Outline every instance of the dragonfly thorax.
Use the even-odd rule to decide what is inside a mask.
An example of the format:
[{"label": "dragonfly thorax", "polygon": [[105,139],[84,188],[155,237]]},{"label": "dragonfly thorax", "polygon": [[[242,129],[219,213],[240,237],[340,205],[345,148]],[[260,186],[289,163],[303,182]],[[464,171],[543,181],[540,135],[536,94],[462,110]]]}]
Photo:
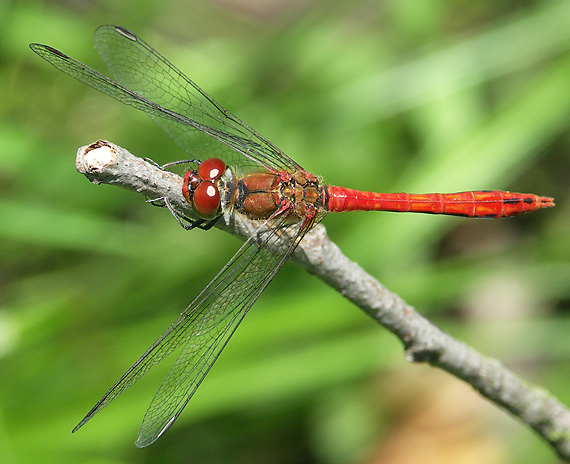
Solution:
[{"label": "dragonfly thorax", "polygon": [[236,210],[254,219],[267,219],[277,212],[281,211],[290,215],[292,219],[296,218],[300,219],[310,216],[314,216],[323,205],[323,189],[319,184],[317,179],[313,177],[300,179],[285,172],[257,172],[241,176],[235,175],[231,186],[226,184],[227,193],[225,196]]}]

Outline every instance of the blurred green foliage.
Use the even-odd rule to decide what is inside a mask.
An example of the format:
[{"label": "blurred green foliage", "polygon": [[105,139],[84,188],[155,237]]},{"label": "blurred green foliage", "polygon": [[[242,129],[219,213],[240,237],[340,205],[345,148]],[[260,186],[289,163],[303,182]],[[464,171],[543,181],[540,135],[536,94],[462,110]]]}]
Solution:
[{"label": "blurred green foliage", "polygon": [[[446,375],[406,364],[397,340],[322,283],[291,264],[285,267],[258,302],[174,428],[153,446],[140,452],[132,445],[147,405],[168,369],[168,360],[75,435],[69,431],[221,268],[240,244],[217,230],[184,232],[165,211],[150,207],[138,196],[112,187],[91,185],[73,169],[75,149],[102,137],[161,163],[186,157],[151,120],[56,71],[27,49],[30,42],[46,43],[105,73],[92,44],[92,34],[99,24],[120,24],[141,36],[226,107],[253,126],[310,171],[323,175],[329,183],[380,191],[450,191],[493,188],[555,196],[557,208],[506,221],[480,221],[417,215],[359,213],[329,216],[324,225],[346,254],[455,336],[490,356],[497,357],[570,404],[570,317],[570,182],[570,3],[566,0],[511,2],[504,0],[470,2],[461,0],[262,2],[239,1],[69,1],[61,2],[5,2],[0,4],[0,451],[2,463],[265,462],[317,462],[322,463],[389,462],[387,448],[421,399],[424,376],[447,382]],[[550,449],[516,421],[484,415],[472,418],[498,443],[495,462],[556,462]],[[394,390],[411,388],[415,390],[404,410],[392,408]],[[446,458],[427,451],[425,458],[447,463]],[[469,402],[485,403],[469,391]],[[459,451],[449,462],[461,462]]]}]

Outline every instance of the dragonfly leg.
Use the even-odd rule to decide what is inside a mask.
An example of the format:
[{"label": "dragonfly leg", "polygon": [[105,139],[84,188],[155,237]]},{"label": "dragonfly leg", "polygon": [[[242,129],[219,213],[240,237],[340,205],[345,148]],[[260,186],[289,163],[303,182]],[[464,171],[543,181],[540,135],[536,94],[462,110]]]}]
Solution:
[{"label": "dragonfly leg", "polygon": [[221,217],[219,216],[211,220],[201,220],[204,222],[199,226],[197,226],[201,229],[206,231],[212,228],[219,219]]},{"label": "dragonfly leg", "polygon": [[161,165],[156,162],[150,158],[146,157],[144,159],[148,162],[152,164],[162,170],[166,170],[167,167],[183,164],[189,164],[193,163],[199,165],[200,165],[202,161],[200,160],[195,159],[181,160],[170,162],[163,165]]},{"label": "dragonfly leg", "polygon": [[220,217],[215,218],[211,220],[199,219],[192,219],[176,211],[172,206],[169,201],[166,197],[158,197],[160,198],[150,199],[146,201],[154,206],[162,207],[166,207],[170,212],[179,224],[182,227],[186,230],[190,230],[197,228],[204,230],[208,230],[213,227],[213,226]]}]

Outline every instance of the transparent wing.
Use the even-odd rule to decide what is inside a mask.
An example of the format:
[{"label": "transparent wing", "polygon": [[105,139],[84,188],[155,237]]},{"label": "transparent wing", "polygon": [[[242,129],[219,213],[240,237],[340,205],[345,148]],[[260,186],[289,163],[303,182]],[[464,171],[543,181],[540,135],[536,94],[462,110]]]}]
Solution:
[{"label": "transparent wing", "polygon": [[[269,169],[286,170],[301,169],[298,165],[270,142],[234,115],[225,109],[164,57],[136,35],[125,29],[117,26],[107,25],[99,27],[95,33],[95,46],[106,65],[117,80],[128,88],[167,109],[186,116],[204,125],[215,129],[227,137],[227,143]],[[169,119],[164,119],[152,117],[180,146],[194,156],[198,146],[208,146],[209,141],[205,141],[203,133],[188,133],[188,128],[174,123]],[[229,159],[223,159],[230,164],[241,164],[243,160]]]},{"label": "transparent wing", "polygon": [[101,26],[95,33],[96,47],[107,66],[121,83],[118,83],[51,47],[38,44],[30,44],[31,49],[57,68],[86,84],[146,113],[158,124],[193,158],[219,157],[229,165],[252,166],[262,166],[269,170],[290,171],[301,169],[295,162],[267,140],[221,106],[154,49],[130,32],[117,26]]},{"label": "transparent wing", "polygon": [[[145,112],[151,116],[154,116],[173,119],[183,119],[182,116],[166,112],[157,105],[89,67],[79,62],[50,46],[33,43],[29,45],[33,51],[50,63],[59,70],[92,87],[126,104],[134,107]],[[185,123],[191,124],[193,122],[189,120]]]},{"label": "transparent wing", "polygon": [[136,443],[138,447],[148,446],[161,436],[172,425],[205,377],[247,312],[293,251],[302,238],[315,222],[289,225],[287,217],[269,220],[243,245],[223,269],[180,316],[106,394],[75,428],[74,433],[96,414],[143,376],[150,368],[175,351],[181,349],[177,359],[154,398],[143,420]]}]

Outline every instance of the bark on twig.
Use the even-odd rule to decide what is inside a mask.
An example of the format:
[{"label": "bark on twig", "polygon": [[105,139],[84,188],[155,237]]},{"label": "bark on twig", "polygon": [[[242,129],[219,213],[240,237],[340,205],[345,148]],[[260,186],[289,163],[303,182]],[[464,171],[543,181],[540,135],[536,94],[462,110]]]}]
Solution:
[{"label": "bark on twig", "polygon": [[[309,272],[320,278],[397,336],[403,342],[407,359],[412,362],[425,362],[440,368],[465,381],[491,401],[507,410],[533,429],[549,443],[563,460],[570,460],[570,410],[542,388],[530,384],[521,379],[498,361],[486,357],[442,331],[421,315],[397,295],[389,291],[355,263],[346,258],[335,244],[328,239],[324,227],[318,226],[303,239],[292,258]],[[77,170],[94,183],[117,184],[124,188],[144,194],[149,199],[166,197],[175,209],[187,215],[192,215],[191,207],[182,196],[182,178],[132,155],[126,150],[106,141],[99,141],[78,150],[76,162]],[[217,221],[216,226],[244,239],[257,228],[258,223],[238,215]]]}]

